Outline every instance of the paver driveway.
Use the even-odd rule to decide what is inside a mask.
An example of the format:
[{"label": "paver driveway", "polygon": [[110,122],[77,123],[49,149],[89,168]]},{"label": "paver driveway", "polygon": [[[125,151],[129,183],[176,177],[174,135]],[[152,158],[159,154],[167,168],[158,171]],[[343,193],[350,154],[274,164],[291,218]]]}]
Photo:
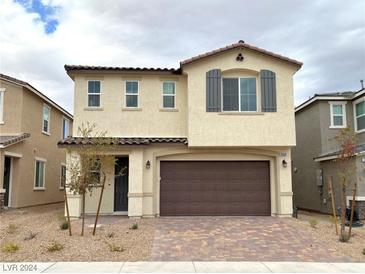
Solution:
[{"label": "paver driveway", "polygon": [[317,242],[310,236],[299,231],[295,221],[288,218],[266,217],[160,217],[156,225],[155,237],[152,250],[151,260],[156,261],[220,261],[224,260],[235,261],[319,261],[332,262],[336,261],[349,262],[351,258],[341,257],[335,254],[335,250]]}]

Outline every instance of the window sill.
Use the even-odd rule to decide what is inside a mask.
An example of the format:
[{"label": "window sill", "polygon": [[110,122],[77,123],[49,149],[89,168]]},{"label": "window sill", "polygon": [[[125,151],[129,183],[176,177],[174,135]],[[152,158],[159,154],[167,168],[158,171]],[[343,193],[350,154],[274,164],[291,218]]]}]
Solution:
[{"label": "window sill", "polygon": [[136,107],[122,107],[122,111],[142,111],[142,108]]},{"label": "window sill", "polygon": [[86,107],[85,106],[84,111],[102,111],[105,109],[101,107]]},{"label": "window sill", "polygon": [[246,115],[250,116],[255,115],[264,115],[264,112],[245,112],[234,111],[230,112],[220,112],[217,114],[222,115]]},{"label": "window sill", "polygon": [[38,188],[33,188],[33,191],[45,191],[45,188],[44,187],[40,188],[42,187],[36,187]]},{"label": "window sill", "polygon": [[342,129],[347,128],[347,126],[330,126],[329,129]]},{"label": "window sill", "polygon": [[64,191],[64,187],[59,187],[59,189],[60,191]]},{"label": "window sill", "polygon": [[355,132],[356,134],[365,133],[365,129],[360,129],[362,130],[355,130]]},{"label": "window sill", "polygon": [[42,133],[48,136],[50,136],[50,133],[48,132],[42,131]]},{"label": "window sill", "polygon": [[162,112],[178,112],[179,110],[175,108],[160,108],[159,111]]}]

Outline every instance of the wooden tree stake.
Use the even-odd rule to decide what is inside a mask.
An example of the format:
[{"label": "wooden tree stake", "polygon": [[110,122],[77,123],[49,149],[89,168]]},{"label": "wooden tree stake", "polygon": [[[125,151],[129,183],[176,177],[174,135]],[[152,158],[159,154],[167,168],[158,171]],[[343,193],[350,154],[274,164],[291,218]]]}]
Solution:
[{"label": "wooden tree stake", "polygon": [[95,220],[93,231],[93,235],[95,235],[96,231],[97,224],[99,216],[101,205],[103,194],[105,186],[105,184],[106,178],[104,173],[103,178],[102,188],[101,191],[99,201],[96,215]]},{"label": "wooden tree stake", "polygon": [[353,193],[352,205],[351,207],[350,222],[349,226],[348,239],[352,238],[351,237],[351,232],[352,228],[353,220],[355,205],[356,201],[355,202],[356,197],[357,187],[357,183],[355,182]]},{"label": "wooden tree stake", "polygon": [[333,190],[332,176],[330,176],[328,180],[328,184],[329,192],[331,196],[332,208],[333,212],[333,216],[335,225],[336,235],[338,235],[338,231],[337,220],[335,204],[335,196]]},{"label": "wooden tree stake", "polygon": [[68,227],[69,232],[69,236],[72,236],[71,225],[69,211],[68,201],[67,197],[67,193],[66,186],[64,188],[64,195],[66,211],[67,215]]}]

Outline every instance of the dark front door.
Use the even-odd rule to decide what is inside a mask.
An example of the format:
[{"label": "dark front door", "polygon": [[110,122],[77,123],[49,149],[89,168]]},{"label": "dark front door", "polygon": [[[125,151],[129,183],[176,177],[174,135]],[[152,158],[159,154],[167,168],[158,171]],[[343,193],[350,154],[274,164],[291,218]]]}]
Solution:
[{"label": "dark front door", "polygon": [[6,191],[4,197],[4,206],[8,206],[9,199],[10,183],[11,165],[11,158],[9,157],[5,157],[4,174],[4,188]]},{"label": "dark front door", "polygon": [[116,159],[115,168],[115,182],[114,207],[114,211],[128,211],[128,183],[129,165],[129,161],[128,157],[119,157]]},{"label": "dark front door", "polygon": [[270,174],[268,161],[161,161],[160,172],[160,216],[185,216],[203,215],[210,216],[219,215],[223,216],[234,215],[255,215],[262,216],[271,214],[270,199]]}]

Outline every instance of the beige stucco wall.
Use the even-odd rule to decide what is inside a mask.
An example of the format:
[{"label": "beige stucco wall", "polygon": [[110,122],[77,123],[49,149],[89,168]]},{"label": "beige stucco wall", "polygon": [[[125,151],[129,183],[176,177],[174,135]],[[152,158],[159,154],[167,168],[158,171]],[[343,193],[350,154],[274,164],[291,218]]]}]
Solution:
[{"label": "beige stucco wall", "polygon": [[[244,49],[233,50],[184,66],[183,70],[188,76],[188,104],[189,108],[188,119],[188,128],[189,146],[291,146],[295,145],[294,102],[293,97],[293,82],[292,77],[297,68],[292,65],[282,61]],[[262,113],[259,106],[257,113],[238,113],[232,114],[222,113],[206,112],[206,72],[212,69],[221,69],[224,76],[234,75],[239,76],[256,75],[258,85],[257,92],[260,93],[259,78],[259,72],[263,69],[268,69],[276,73],[277,96],[277,112],[271,113]],[[238,53],[242,53],[245,58],[243,62],[237,62],[236,57]],[[258,104],[260,107],[260,96],[258,96]]]},{"label": "beige stucco wall", "polygon": [[[97,125],[98,130],[103,131],[107,131],[107,136],[151,136],[158,137],[162,136],[175,137],[182,137],[187,136],[187,100],[186,77],[182,76],[145,75],[111,74],[89,76],[80,74],[75,77],[75,87],[74,128],[75,136],[78,134],[77,129],[84,123],[89,121]],[[164,80],[175,81],[176,85],[176,109],[172,110],[162,109],[162,85]],[[137,109],[129,108],[125,108],[125,80],[135,80],[139,81],[139,106]],[[87,108],[87,80],[101,80],[101,108]]]},{"label": "beige stucco wall", "polygon": [[[113,148],[109,150],[105,150],[103,154],[110,155],[103,163],[107,176],[101,210],[101,214],[114,214],[114,157],[121,156],[129,156],[129,193],[128,216],[132,217],[149,216],[159,216],[159,171],[160,161],[165,160],[255,160],[264,160],[270,162],[270,168],[272,215],[289,216],[292,212],[291,171],[290,148],[286,147],[277,148],[271,147],[265,149],[253,148],[231,149],[227,148],[223,149],[205,149],[189,148],[183,145],[153,145],[146,147]],[[86,213],[92,214],[96,212],[98,198],[100,194],[100,190],[94,190],[92,196],[86,195]],[[80,197],[69,193],[69,198],[72,217],[80,217],[81,207]],[[145,163],[149,160],[151,163],[151,169],[145,169]],[[283,158],[287,161],[288,167],[284,168],[282,165]],[[68,156],[68,164],[76,158]],[[77,151],[75,150],[70,152],[70,156],[73,153],[77,155]]]},{"label": "beige stucco wall", "polygon": [[[25,88],[20,89],[19,97],[12,96],[13,89],[8,89],[5,95],[5,109],[12,105],[20,113],[19,117],[20,125],[13,134],[30,133],[30,137],[21,142],[2,149],[5,155],[7,154],[12,155],[12,168],[10,198],[10,207],[22,207],[63,201],[64,193],[60,189],[61,163],[66,163],[66,153],[57,147],[57,143],[62,137],[62,121],[63,115],[60,111],[48,104],[51,108],[50,121],[50,135],[42,134],[42,128],[43,106],[46,102]],[[41,158],[46,160],[45,177],[45,190],[34,190],[35,161],[36,157]],[[11,124],[13,120],[5,118],[5,125]],[[17,104],[18,97],[23,104]],[[70,130],[72,130],[72,121],[70,120],[71,126]],[[19,88],[14,89],[18,93]]]}]

